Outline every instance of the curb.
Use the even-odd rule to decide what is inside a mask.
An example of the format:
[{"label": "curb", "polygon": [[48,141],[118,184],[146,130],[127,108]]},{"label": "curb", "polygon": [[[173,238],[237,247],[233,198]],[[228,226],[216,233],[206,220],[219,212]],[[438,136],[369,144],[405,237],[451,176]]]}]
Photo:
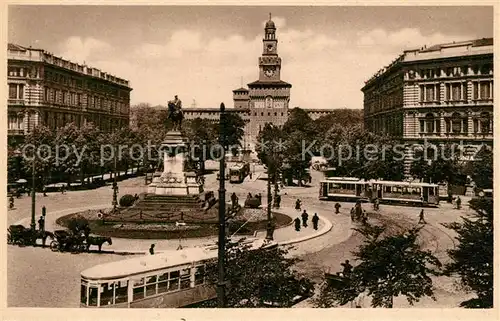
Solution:
[{"label": "curb", "polygon": [[325,226],[319,231],[314,234],[286,241],[280,242],[277,244],[282,245],[286,245],[293,244],[313,239],[323,235],[327,233],[333,228],[333,224],[330,221],[319,215],[318,214],[319,219],[324,221],[325,222]]}]

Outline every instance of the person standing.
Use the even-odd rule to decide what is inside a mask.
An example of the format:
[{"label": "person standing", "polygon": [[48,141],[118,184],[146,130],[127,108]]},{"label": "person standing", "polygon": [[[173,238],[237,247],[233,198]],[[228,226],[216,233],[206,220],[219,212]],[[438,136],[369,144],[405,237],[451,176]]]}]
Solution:
[{"label": "person standing", "polygon": [[340,212],[339,211],[341,207],[341,206],[338,202],[335,204],[335,208],[336,212],[334,213],[339,214]]},{"label": "person standing", "polygon": [[13,209],[14,207],[14,197],[11,195],[9,198],[9,205],[10,209]]},{"label": "person standing", "polygon": [[315,213],[312,218],[312,221],[314,230],[318,230],[319,217],[318,217],[317,213]]},{"label": "person standing", "polygon": [[350,212],[351,220],[352,221],[356,220],[355,219],[355,209],[356,208],[352,207]]},{"label": "person standing", "polygon": [[455,208],[460,209],[461,209],[461,198],[458,196],[457,196],[456,201],[456,205],[457,207]]},{"label": "person standing", "polygon": [[40,232],[41,231],[44,231],[45,218],[42,214],[42,217],[41,215],[38,221],[39,227]]},{"label": "person standing", "polygon": [[295,229],[296,231],[300,231],[301,225],[300,219],[297,217],[294,221],[295,225]]},{"label": "person standing", "polygon": [[276,208],[280,208],[281,199],[281,195],[279,194],[277,194],[276,197]]},{"label": "person standing", "polygon": [[303,227],[306,228],[307,226],[308,214],[305,209],[304,210],[301,216],[302,218]]},{"label": "person standing", "polygon": [[236,206],[237,201],[237,197],[234,191],[231,196],[232,207],[235,208]]},{"label": "person standing", "polygon": [[154,252],[155,244],[151,244],[149,251],[150,254],[153,255],[154,255]]},{"label": "person standing", "polygon": [[42,192],[43,190],[43,196],[46,197],[47,197],[47,193],[46,195],[47,189],[45,185],[44,184],[43,188]]},{"label": "person standing", "polygon": [[343,266],[343,271],[342,273],[344,277],[350,276],[349,275],[352,271],[353,266],[349,263],[349,260],[347,260],[343,263],[340,264]]},{"label": "person standing", "polygon": [[422,209],[419,215],[419,223],[418,221],[419,225],[421,223],[426,224],[426,222],[424,218],[424,209]]},{"label": "person standing", "polygon": [[296,202],[295,209],[299,211],[301,210],[301,203],[300,199],[297,199]]}]

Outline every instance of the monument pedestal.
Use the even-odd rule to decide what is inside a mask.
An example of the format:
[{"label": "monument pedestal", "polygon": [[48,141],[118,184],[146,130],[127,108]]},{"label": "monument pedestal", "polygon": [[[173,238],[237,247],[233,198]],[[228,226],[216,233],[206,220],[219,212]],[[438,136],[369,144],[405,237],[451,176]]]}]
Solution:
[{"label": "monument pedestal", "polygon": [[176,196],[191,195],[198,195],[203,192],[203,186],[196,182],[196,174],[192,172],[184,172],[184,165],[186,158],[187,145],[180,132],[178,131],[170,131],[161,146],[164,158],[164,166],[163,173],[158,177],[154,177],[152,182],[148,187],[148,193],[159,195],[172,195]]}]

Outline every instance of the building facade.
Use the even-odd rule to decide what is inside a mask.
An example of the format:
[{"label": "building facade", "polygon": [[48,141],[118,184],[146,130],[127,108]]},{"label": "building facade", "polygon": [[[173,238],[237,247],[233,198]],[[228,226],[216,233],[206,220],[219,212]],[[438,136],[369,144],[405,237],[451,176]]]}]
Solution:
[{"label": "building facade", "polygon": [[[289,114],[290,93],[292,85],[282,80],[281,77],[282,61],[278,54],[278,41],[275,24],[270,18],[266,23],[264,30],[263,47],[262,53],[258,60],[259,76],[257,80],[248,84],[248,88],[240,88],[233,91],[233,96],[234,108],[228,108],[227,111],[238,113],[246,122],[244,141],[244,147],[248,149],[254,149],[256,142],[257,136],[266,123],[271,123],[278,126],[282,126],[287,121]],[[217,108],[184,108],[184,112],[186,119],[203,118],[212,119],[217,122],[219,117]],[[329,114],[332,110],[324,109],[305,109],[313,119]]]},{"label": "building facade", "polygon": [[16,138],[24,136],[36,126],[42,124],[54,130],[71,122],[80,126],[90,121],[104,131],[129,125],[130,97],[131,88],[128,81],[111,75],[98,69],[75,63],[55,56],[41,49],[28,48],[13,44],[8,44],[8,134],[10,138]]},{"label": "building facade", "polygon": [[[493,140],[493,38],[437,45],[427,48],[406,51],[388,66],[383,69],[366,82],[362,90],[364,94],[364,123],[367,130],[381,134],[388,134],[409,144],[422,144],[426,141],[436,145],[442,145],[446,143],[462,143],[465,147],[465,157],[471,158],[483,144],[492,146]],[[412,150],[407,148],[407,165],[412,161]]]}]

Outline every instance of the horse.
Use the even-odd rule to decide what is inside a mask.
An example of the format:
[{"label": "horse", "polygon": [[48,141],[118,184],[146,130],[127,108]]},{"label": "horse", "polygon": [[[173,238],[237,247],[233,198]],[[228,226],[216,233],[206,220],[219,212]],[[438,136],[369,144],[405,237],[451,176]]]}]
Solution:
[{"label": "horse", "polygon": [[168,111],[169,111],[168,115],[168,119],[170,119],[173,123],[173,130],[176,131],[180,130],[182,126],[182,120],[184,119],[184,115],[181,109],[177,107],[175,103],[173,101],[169,101],[168,104]]},{"label": "horse", "polygon": [[102,249],[102,245],[107,242],[110,245],[112,245],[112,240],[110,237],[94,236],[88,236],[86,240],[87,250],[88,251],[90,250],[90,246],[93,245],[94,245],[98,246],[98,250],[100,253]]}]

